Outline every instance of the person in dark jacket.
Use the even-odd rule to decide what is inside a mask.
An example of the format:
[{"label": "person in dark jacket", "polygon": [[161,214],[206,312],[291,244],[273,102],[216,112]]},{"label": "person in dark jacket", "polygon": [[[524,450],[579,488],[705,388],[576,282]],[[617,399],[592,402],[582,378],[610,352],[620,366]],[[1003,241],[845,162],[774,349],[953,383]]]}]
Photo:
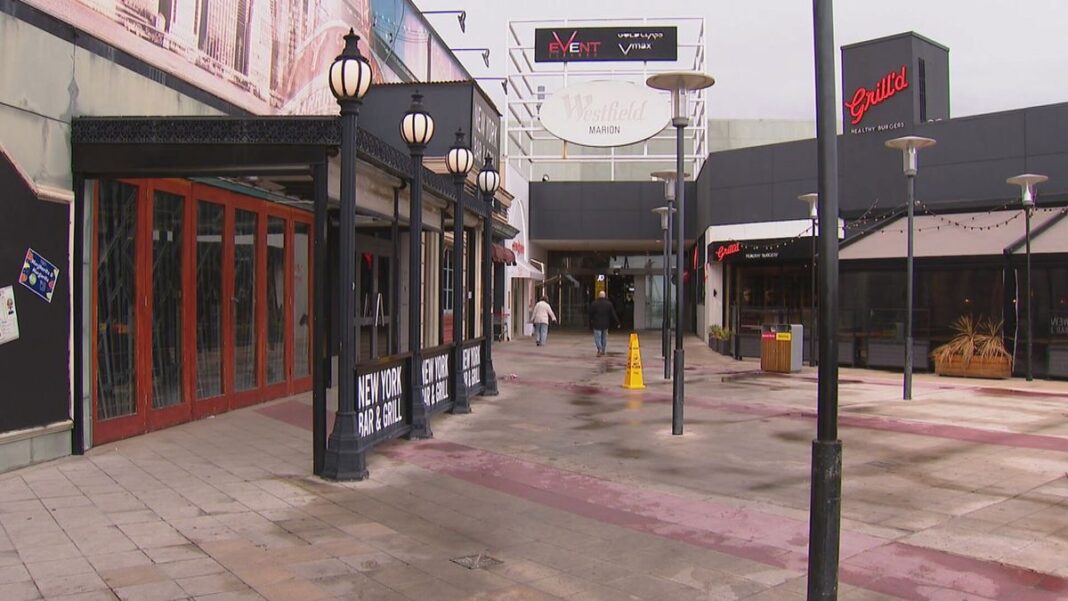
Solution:
[{"label": "person in dark jacket", "polygon": [[591,305],[589,311],[589,321],[594,334],[594,340],[597,351],[597,356],[603,356],[606,354],[607,332],[613,323],[618,327],[622,326],[612,304],[606,297],[606,292],[600,291],[597,299]]}]

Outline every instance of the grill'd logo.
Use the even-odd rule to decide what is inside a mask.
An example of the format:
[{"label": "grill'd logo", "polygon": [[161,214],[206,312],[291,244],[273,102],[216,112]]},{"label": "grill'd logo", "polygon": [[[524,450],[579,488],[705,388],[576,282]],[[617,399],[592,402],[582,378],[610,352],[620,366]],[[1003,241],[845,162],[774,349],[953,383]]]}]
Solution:
[{"label": "grill'd logo", "polygon": [[862,120],[869,109],[880,104],[909,87],[907,76],[907,67],[903,65],[896,71],[892,71],[878,81],[874,89],[870,90],[862,86],[856,89],[851,100],[845,102],[844,105],[848,111],[851,118],[851,125],[857,125]]}]

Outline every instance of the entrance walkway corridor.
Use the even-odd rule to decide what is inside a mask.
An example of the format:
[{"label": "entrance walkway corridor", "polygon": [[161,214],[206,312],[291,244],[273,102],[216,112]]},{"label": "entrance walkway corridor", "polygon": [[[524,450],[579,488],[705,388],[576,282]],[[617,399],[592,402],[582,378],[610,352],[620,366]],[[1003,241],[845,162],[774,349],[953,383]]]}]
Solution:
[{"label": "entrance walkway corridor", "polygon": [[[597,358],[591,335],[551,332],[544,348],[527,338],[497,345],[494,352],[501,396],[472,399],[472,415],[436,417],[431,441],[394,441],[370,453],[370,480],[337,485],[311,477],[311,399],[298,396],[102,446],[87,454],[0,475],[0,600],[65,599],[372,600],[795,600],[804,599],[811,439],[815,431],[816,388],[813,369],[789,376],[761,375],[755,362],[733,362],[690,339],[684,436],[671,436],[671,388],[662,378],[658,333],[642,334],[646,390],[623,390],[626,335],[611,331],[607,357]],[[843,371],[841,419],[845,458],[840,600],[1068,600],[1068,387],[1063,383],[988,382],[917,376],[913,401],[900,401],[900,375]],[[468,569],[451,560],[466,556],[486,567]]]}]

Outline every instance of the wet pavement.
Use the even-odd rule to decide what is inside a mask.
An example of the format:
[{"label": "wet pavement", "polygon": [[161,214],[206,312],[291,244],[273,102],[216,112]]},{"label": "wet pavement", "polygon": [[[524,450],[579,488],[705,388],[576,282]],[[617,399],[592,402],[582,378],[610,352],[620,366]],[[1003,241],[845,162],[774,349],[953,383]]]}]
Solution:
[{"label": "wet pavement", "polygon": [[[99,447],[87,454],[0,475],[0,599],[226,599],[610,600],[791,600],[804,599],[811,440],[815,433],[816,370],[787,375],[761,374],[755,361],[734,362],[691,340],[687,348],[685,434],[671,436],[671,386],[663,379],[657,334],[643,335],[646,390],[623,390],[626,336],[612,334],[607,357],[597,358],[590,335],[551,333],[544,348],[524,339],[497,345],[494,354],[501,395],[474,398],[472,415],[435,417],[433,440],[388,442],[371,453],[367,482],[336,484],[310,477],[311,415],[307,394]],[[841,372],[840,396],[844,478],[840,600],[1068,600],[1068,383],[966,380],[916,375],[913,401],[901,401],[900,374],[848,369]],[[472,570],[451,561],[466,556],[502,562]]]}]

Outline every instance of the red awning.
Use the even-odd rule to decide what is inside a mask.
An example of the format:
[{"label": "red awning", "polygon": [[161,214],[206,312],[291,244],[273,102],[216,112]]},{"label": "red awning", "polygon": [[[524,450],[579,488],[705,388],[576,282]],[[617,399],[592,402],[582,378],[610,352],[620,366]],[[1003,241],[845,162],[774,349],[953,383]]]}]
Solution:
[{"label": "red awning", "polygon": [[492,248],[491,256],[493,262],[502,263],[508,265],[516,265],[516,260],[514,252],[498,244],[494,244],[490,247]]}]

